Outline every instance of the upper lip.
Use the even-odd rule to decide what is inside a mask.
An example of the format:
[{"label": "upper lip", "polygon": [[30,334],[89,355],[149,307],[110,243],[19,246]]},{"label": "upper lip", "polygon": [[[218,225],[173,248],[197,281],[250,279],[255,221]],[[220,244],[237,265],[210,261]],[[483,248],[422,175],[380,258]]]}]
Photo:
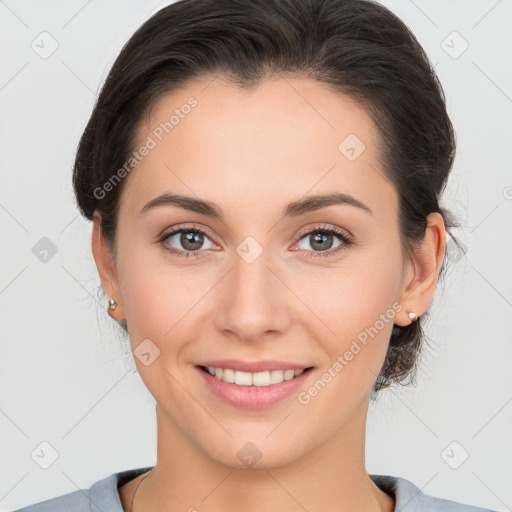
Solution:
[{"label": "upper lip", "polygon": [[252,373],[277,370],[304,370],[312,365],[305,365],[298,363],[294,363],[283,361],[274,360],[256,361],[252,362],[232,359],[224,359],[222,360],[215,360],[205,361],[198,364],[200,366],[207,366],[215,368],[231,369],[241,371]]}]

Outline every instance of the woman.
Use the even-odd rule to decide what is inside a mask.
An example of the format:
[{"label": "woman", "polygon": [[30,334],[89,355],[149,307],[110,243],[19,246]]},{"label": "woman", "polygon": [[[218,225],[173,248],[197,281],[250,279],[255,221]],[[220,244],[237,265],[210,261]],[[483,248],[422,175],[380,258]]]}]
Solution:
[{"label": "woman", "polygon": [[162,511],[404,511],[447,510],[470,512],[485,510],[427,495],[405,478],[368,474],[365,468],[365,431],[368,406],[382,388],[412,379],[422,340],[421,317],[427,313],[444,266],[446,233],[456,222],[439,204],[454,159],[455,141],[441,86],[419,43],[403,23],[382,5],[364,0],[182,0],[159,11],[132,36],[112,67],[78,147],[73,179],[79,210],[93,223],[92,248],[110,314],[128,332],[139,373],[157,403],[158,448],[156,465],[113,474],[90,487],[21,510]]}]

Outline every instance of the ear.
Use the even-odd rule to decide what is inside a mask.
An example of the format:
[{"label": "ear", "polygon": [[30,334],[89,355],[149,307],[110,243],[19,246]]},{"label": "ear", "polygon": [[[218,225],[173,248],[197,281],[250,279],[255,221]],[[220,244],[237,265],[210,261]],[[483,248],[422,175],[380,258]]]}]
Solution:
[{"label": "ear", "polygon": [[405,307],[395,317],[395,325],[405,326],[411,323],[408,313],[412,311],[419,317],[426,311],[432,300],[436,289],[439,274],[445,253],[446,239],[444,220],[440,213],[434,212],[427,216],[427,226],[423,242],[414,249],[414,255],[407,265],[398,301]]},{"label": "ear", "polygon": [[117,320],[123,320],[125,317],[120,290],[118,282],[117,273],[115,267],[114,257],[111,250],[104,239],[101,224],[101,216],[96,210],[93,214],[92,241],[92,250],[98,272],[100,277],[102,288],[109,299],[112,298],[119,304],[114,310],[109,309],[108,302],[106,306],[107,311],[111,317]]}]

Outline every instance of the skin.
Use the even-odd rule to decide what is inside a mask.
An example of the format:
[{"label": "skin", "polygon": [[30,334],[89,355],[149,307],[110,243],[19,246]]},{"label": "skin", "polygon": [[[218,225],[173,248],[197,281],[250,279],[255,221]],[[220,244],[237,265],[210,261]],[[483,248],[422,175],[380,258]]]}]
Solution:
[{"label": "skin", "polygon": [[[378,131],[369,115],[348,98],[313,80],[281,77],[266,81],[249,93],[221,79],[204,78],[161,98],[141,125],[139,142],[146,140],[152,129],[193,96],[199,103],[131,172],[122,191],[116,251],[111,251],[102,236],[99,213],[94,213],[92,248],[104,291],[120,304],[110,315],[118,320],[127,319],[132,349],[148,338],[160,349],[160,355],[147,367],[135,356],[139,374],[156,401],[158,449],[155,468],[139,487],[134,506],[135,511],[216,511],[283,512],[303,510],[393,511],[395,501],[372,482],[365,468],[365,433],[370,391],[382,366],[394,324],[409,325],[408,310],[422,316],[432,300],[445,249],[445,229],[441,214],[430,213],[424,240],[412,259],[405,257],[398,233],[398,194],[384,174],[378,150]],[[301,390],[308,389],[365,328],[371,326],[395,303],[402,308],[371,340],[308,404],[300,404],[296,394],[271,407],[260,410],[241,409],[221,401],[208,390],[194,365],[207,359],[234,358],[246,360],[279,359],[315,367]],[[207,230],[201,258],[174,256],[155,241],[170,228],[185,222]],[[336,192],[349,193],[372,209],[372,214],[350,205],[333,205],[295,217],[281,218],[284,207],[308,195]],[[166,191],[215,202],[226,213],[224,221],[174,206],[163,206],[139,215],[144,204]],[[328,257],[314,246],[314,233],[299,237],[301,228],[316,228],[318,223],[350,232],[355,243]],[[367,146],[355,161],[350,161],[337,149],[341,141],[352,132]],[[250,235],[262,246],[263,253],[249,265],[235,250]],[[263,454],[251,468],[243,465],[236,454],[249,441]],[[131,512],[131,498],[141,476],[118,488],[124,509]],[[166,244],[184,252],[178,236],[166,238]],[[333,247],[344,243],[333,234]]]}]

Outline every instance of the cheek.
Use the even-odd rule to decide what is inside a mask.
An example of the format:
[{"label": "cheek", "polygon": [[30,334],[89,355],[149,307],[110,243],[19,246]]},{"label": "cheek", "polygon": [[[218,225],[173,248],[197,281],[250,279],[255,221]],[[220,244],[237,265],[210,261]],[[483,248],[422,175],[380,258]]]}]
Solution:
[{"label": "cheek", "polygon": [[[336,399],[345,402],[352,393],[359,394],[370,389],[378,374],[385,358],[397,309],[402,307],[396,302],[401,285],[402,265],[400,249],[397,243],[384,243],[371,249],[363,249],[345,260],[344,265],[328,271],[329,279],[325,279],[325,268],[322,278],[304,281],[303,294],[316,315],[328,329],[322,328],[325,335],[317,339],[323,346],[328,358],[327,366],[331,367],[336,361],[340,363],[331,369],[331,373],[336,375],[334,388],[338,388]],[[317,284],[325,283],[324,287]]]},{"label": "cheek", "polygon": [[[164,381],[173,387],[173,381],[165,371],[174,372],[182,359],[190,340],[200,339],[204,328],[204,309],[209,304],[205,297],[218,280],[218,275],[207,265],[192,266],[188,265],[178,266],[175,259],[170,263],[163,249],[133,249],[129,257],[121,260],[118,267],[118,274],[125,311],[129,327],[130,343],[139,372],[147,387],[155,397],[162,392]],[[136,356],[141,352],[147,352],[159,354],[154,362],[147,366]],[[180,391],[178,386],[174,391]]]},{"label": "cheek", "polygon": [[[334,428],[348,421],[370,393],[385,360],[394,319],[393,299],[389,293],[383,293],[379,286],[374,289],[368,285],[372,282],[361,278],[357,280],[346,280],[346,289],[336,295],[336,300],[327,303],[322,319],[329,327],[331,332],[320,338],[316,338],[326,356],[315,380],[310,388],[304,389],[298,403],[307,404],[306,410],[330,411],[331,420],[329,425]],[[325,421],[317,421],[316,415],[308,415],[312,429],[329,429]],[[361,297],[354,297],[350,291],[361,292]]]},{"label": "cheek", "polygon": [[390,244],[380,248],[360,249],[349,256],[337,267],[327,269],[315,270],[315,275],[301,281],[304,288],[301,292],[307,299],[307,303],[318,317],[323,320],[338,339],[347,339],[347,336],[355,336],[366,328],[373,326],[380,317],[393,305],[399,294],[402,275],[402,263],[399,250]]},{"label": "cheek", "polygon": [[157,402],[171,406],[171,398],[180,396],[181,389],[176,380],[171,377],[175,374],[176,362],[192,333],[193,326],[198,324],[194,320],[194,304],[198,303],[205,291],[191,283],[190,275],[166,262],[165,255],[157,254],[159,249],[132,249],[130,256],[119,261],[118,274],[125,312],[129,326],[130,342],[139,374],[145,385]]},{"label": "cheek", "polygon": [[196,279],[191,279],[190,268],[176,266],[176,260],[171,261],[165,250],[157,245],[146,245],[140,244],[124,245],[118,261],[118,275],[125,312],[127,317],[131,335],[149,337],[161,338],[180,320],[193,305],[199,301],[203,290],[198,288]]}]

